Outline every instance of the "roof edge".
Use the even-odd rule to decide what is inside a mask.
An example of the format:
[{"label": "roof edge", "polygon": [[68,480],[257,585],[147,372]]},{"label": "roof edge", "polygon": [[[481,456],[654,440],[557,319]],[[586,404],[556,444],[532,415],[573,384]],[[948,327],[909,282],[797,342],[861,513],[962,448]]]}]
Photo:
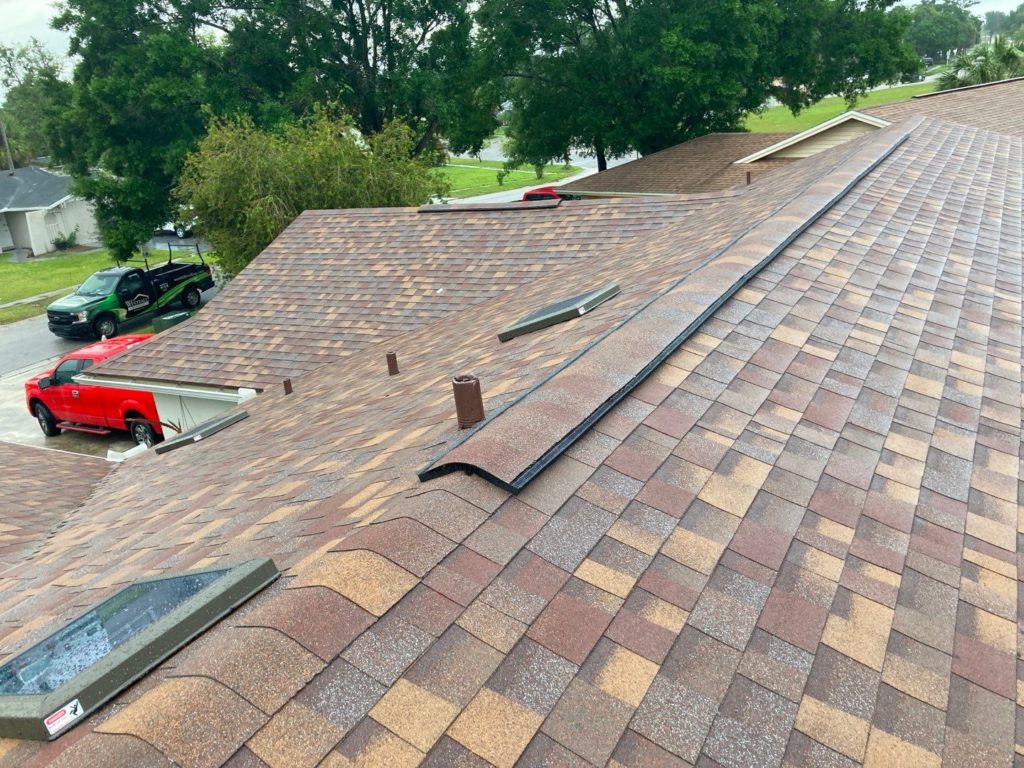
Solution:
[{"label": "roof edge", "polygon": [[[794,240],[830,209],[909,138],[910,132],[924,118],[919,118],[912,126],[887,142],[864,167],[852,167],[840,188],[829,191],[828,176],[811,183],[800,193],[782,205],[775,214],[751,226],[726,245],[708,256],[699,266],[599,338],[543,381],[496,413],[417,473],[419,480],[423,482],[457,471],[477,474],[506,491],[517,493],[545,469],[553,463],[607,413],[624,399],[703,325],[705,321]],[[714,295],[689,322],[621,386],[601,399],[594,407],[538,457],[518,462],[514,476],[474,459],[471,443],[482,443],[483,450],[500,447],[505,454],[515,441],[499,431],[490,436],[499,420],[524,406],[546,386],[556,387],[555,379],[570,377],[573,364],[589,353],[599,355],[611,346],[612,337],[648,312],[664,314],[664,310],[654,305],[672,298],[673,291],[686,292],[698,297]],[[756,249],[767,235],[777,240],[768,253],[752,262],[735,277],[725,290],[710,290],[712,285],[722,285],[721,274],[713,274],[720,258],[733,250]],[[826,198],[783,233],[773,221],[777,214],[806,198],[813,204],[818,196]],[[683,295],[678,302],[690,306],[697,303]],[[857,156],[845,161],[844,165],[854,165]],[[622,353],[612,353],[608,356],[618,360]],[[840,165],[830,176],[842,170]]]},{"label": "roof edge", "polygon": [[770,156],[777,152],[800,143],[831,128],[852,120],[862,122],[876,128],[888,127],[892,122],[855,110],[850,110],[774,144],[738,160],[734,161],[734,165],[748,164]]},{"label": "roof edge", "polygon": [[959,87],[951,89],[939,90],[913,96],[912,99],[922,99],[955,93],[980,89],[1024,80],[1024,76],[1009,78],[1001,80]]}]

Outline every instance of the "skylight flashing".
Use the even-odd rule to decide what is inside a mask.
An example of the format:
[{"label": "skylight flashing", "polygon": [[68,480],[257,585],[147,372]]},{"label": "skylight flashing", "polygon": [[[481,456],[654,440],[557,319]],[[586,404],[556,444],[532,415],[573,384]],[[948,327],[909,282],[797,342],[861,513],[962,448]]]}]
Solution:
[{"label": "skylight flashing", "polygon": [[[0,737],[51,741],[72,727],[280,576],[272,560],[266,558],[136,581],[0,666]],[[171,601],[159,608],[152,604],[154,597]],[[179,595],[168,594],[184,586]]]},{"label": "skylight flashing", "polygon": [[612,282],[601,288],[563,300],[547,306],[523,318],[502,330],[498,335],[499,341],[506,342],[514,338],[564,322],[583,315],[618,294],[621,290],[617,283]]}]

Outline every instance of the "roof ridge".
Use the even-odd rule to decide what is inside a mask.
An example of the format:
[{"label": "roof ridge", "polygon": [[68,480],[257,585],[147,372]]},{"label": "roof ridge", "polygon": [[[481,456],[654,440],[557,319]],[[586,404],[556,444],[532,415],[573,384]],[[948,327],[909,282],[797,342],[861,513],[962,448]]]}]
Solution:
[{"label": "roof ridge", "polygon": [[[885,129],[871,143],[845,158],[825,176],[815,179],[773,211],[709,255],[700,265],[588,346],[540,383],[491,417],[418,473],[421,482],[458,470],[474,473],[515,494],[561,455],[595,423],[624,398],[703,324],[705,320],[801,233],[842,198],[904,142],[924,118],[920,119],[896,132]],[[524,428],[546,433],[551,443],[538,455],[516,437]],[[593,371],[610,371],[611,375],[596,376]]]},{"label": "roof ridge", "polygon": [[913,96],[912,99],[921,99],[961,92],[980,89],[1004,84],[1024,80],[1024,76],[1009,78],[1001,80],[959,87],[950,89],[940,90]]}]

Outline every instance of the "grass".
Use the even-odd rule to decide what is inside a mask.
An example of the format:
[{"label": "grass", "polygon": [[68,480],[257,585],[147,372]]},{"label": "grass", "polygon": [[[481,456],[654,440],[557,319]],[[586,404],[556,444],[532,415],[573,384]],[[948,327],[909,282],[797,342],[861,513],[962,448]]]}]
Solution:
[{"label": "grass", "polygon": [[[801,111],[797,116],[792,115],[788,108],[780,106],[771,108],[760,114],[749,116],[746,122],[746,129],[756,132],[799,132],[846,112],[849,108],[842,97],[828,97]],[[922,82],[873,91],[866,94],[856,103],[854,110],[905,100],[917,95],[934,91],[936,87],[935,82]]]},{"label": "grass", "polygon": [[48,304],[52,303],[53,297],[39,301],[26,304],[22,304],[11,307],[0,309],[0,325],[12,323],[42,314],[44,313]]},{"label": "grass", "polygon": [[10,254],[0,256],[0,305],[13,301],[79,284],[92,273],[105,267],[112,266],[113,262],[107,251],[101,250],[78,254],[69,254],[56,257],[17,263],[10,263]]},{"label": "grass", "polygon": [[499,161],[489,161],[472,158],[453,158],[441,170],[447,177],[451,187],[450,197],[455,198],[462,198],[520,188],[549,185],[579,172],[579,168],[574,166],[554,165],[545,165],[542,178],[537,178],[534,168],[523,168],[510,171],[504,180],[504,184],[498,184],[497,173],[503,169],[503,163]]}]

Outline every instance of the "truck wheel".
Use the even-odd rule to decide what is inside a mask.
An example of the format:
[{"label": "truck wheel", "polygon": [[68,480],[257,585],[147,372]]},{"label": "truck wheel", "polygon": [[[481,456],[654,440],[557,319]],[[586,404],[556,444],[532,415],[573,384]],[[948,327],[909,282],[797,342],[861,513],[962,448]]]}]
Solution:
[{"label": "truck wheel", "polygon": [[118,331],[118,324],[116,318],[112,315],[106,314],[101,316],[94,322],[93,329],[97,339],[105,337],[109,339],[117,335]]},{"label": "truck wheel", "polygon": [[144,422],[137,421],[130,424],[130,433],[133,439],[137,444],[152,447],[157,441],[157,436],[155,431],[151,425]]},{"label": "truck wheel", "polygon": [[61,431],[56,425],[55,419],[50,411],[44,404],[37,402],[34,406],[33,410],[43,434],[48,437],[60,435]]},{"label": "truck wheel", "polygon": [[182,305],[188,309],[193,309],[199,306],[201,302],[201,292],[196,286],[192,286],[184,292],[182,299]]}]

